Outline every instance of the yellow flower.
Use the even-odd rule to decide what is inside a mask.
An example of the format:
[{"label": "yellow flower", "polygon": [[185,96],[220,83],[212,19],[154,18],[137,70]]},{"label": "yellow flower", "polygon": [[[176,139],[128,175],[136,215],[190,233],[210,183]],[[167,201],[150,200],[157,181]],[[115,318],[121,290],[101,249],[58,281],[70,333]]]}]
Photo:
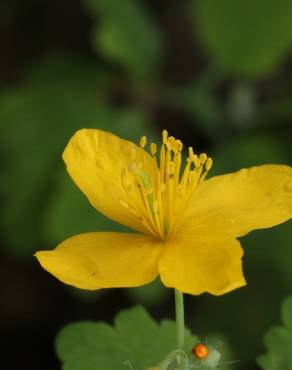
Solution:
[{"label": "yellow flower", "polygon": [[237,238],[255,229],[270,227],[288,220],[292,214],[292,168],[284,165],[264,165],[204,180],[213,162],[204,153],[198,156],[189,147],[186,165],[181,169],[183,143],[163,131],[163,142],[159,151],[155,143],[151,143],[149,153],[144,149],[147,144],[146,137],[142,137],[139,146],[107,132],[91,129],[84,129],[77,132],[71,139],[64,152],[63,157],[70,175],[80,189],[88,198],[93,207],[111,219],[134,229],[137,233],[94,232],[74,236],[66,240],[52,251],[38,251],[36,256],[43,268],[65,283],[84,289],[93,290],[102,288],[139,286],[151,282],[159,275],[165,286],[175,288],[182,292],[196,295],[206,292],[216,295],[223,294],[246,284],[242,271],[242,260],[243,252]]}]

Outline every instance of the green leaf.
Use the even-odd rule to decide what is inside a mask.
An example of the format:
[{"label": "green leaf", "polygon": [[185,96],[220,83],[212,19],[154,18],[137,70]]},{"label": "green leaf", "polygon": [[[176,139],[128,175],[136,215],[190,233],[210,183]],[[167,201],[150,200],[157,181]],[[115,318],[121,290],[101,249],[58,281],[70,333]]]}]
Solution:
[{"label": "green leaf", "polygon": [[169,296],[170,291],[163,286],[160,280],[158,278],[153,282],[143,286],[134,288],[126,289],[126,293],[130,300],[135,303],[142,304],[143,306],[152,307],[161,305]]},{"label": "green leaf", "polygon": [[211,138],[217,138],[222,131],[221,130],[220,120],[222,119],[222,115],[218,101],[217,101],[213,90],[213,86],[209,86],[210,82],[206,78],[202,78],[198,81],[195,81],[181,88],[167,89],[162,96],[163,103],[173,108],[174,107],[187,113],[192,117],[192,123],[194,126],[198,126],[199,130],[202,131]]},{"label": "green leaf", "polygon": [[292,296],[288,298],[287,298],[284,303],[282,309],[282,316],[283,322],[286,327],[289,331],[291,334],[292,332]]},{"label": "green leaf", "polygon": [[282,308],[282,315],[283,327],[275,327],[269,330],[264,339],[264,340],[268,353],[257,358],[257,362],[263,370],[286,370],[292,368],[292,354],[291,350],[292,346],[292,295],[284,300]]},{"label": "green leaf", "polygon": [[63,167],[62,169],[59,180],[47,207],[43,220],[43,235],[48,244],[53,246],[60,241],[77,234],[89,232],[108,231],[125,232],[129,232],[130,230],[112,221],[104,216],[91,206],[86,198],[74,183]]},{"label": "green leaf", "polygon": [[101,24],[99,21],[93,31],[93,46],[106,57],[126,67],[130,73],[137,77],[148,77],[157,71],[161,57],[162,49],[161,35],[155,24],[141,2],[136,0],[84,0],[85,4],[92,13],[101,17]]},{"label": "green leaf", "polygon": [[[136,307],[131,309],[120,312],[116,318],[114,328],[102,322],[95,323],[93,322],[82,322],[67,325],[59,334],[56,341],[56,348],[58,356],[62,362],[63,365],[62,370],[94,370],[98,369],[107,370],[126,370],[131,368],[130,365],[135,370],[144,370],[161,362],[176,346],[176,329],[175,322],[164,320],[158,325],[142,307]],[[191,334],[186,328],[185,335],[185,339],[186,343],[185,348],[188,353],[199,340]]]},{"label": "green leaf", "polygon": [[250,0],[244,1],[222,0],[200,0],[196,2],[193,0],[194,12],[196,22],[201,38],[202,43],[210,57],[225,70],[234,74],[249,76],[259,76],[273,71],[283,60],[289,51],[292,45],[292,35],[291,31],[292,15],[292,2],[289,0],[284,0],[280,3],[276,0],[260,0],[256,1]]},{"label": "green leaf", "polygon": [[265,133],[257,134],[236,138],[227,142],[223,141],[214,151],[213,155],[214,159],[214,165],[212,169],[211,176],[228,172],[238,171],[240,168],[254,166],[271,163],[282,163],[289,162],[288,158],[289,158],[288,154],[280,141],[276,136]]},{"label": "green leaf", "polygon": [[41,217],[47,194],[52,186],[52,174],[60,160],[62,150],[66,142],[75,130],[90,123],[94,117],[105,117],[107,112],[101,105],[97,103],[93,88],[98,79],[99,71],[95,66],[85,61],[71,61],[69,57],[57,56],[52,56],[41,61],[25,74],[23,78],[23,85],[10,89],[0,95],[0,142],[5,162],[5,167],[2,173],[1,192],[5,199],[5,203],[2,210],[3,229],[10,248],[21,254],[35,250],[40,239],[40,233],[37,225]]}]

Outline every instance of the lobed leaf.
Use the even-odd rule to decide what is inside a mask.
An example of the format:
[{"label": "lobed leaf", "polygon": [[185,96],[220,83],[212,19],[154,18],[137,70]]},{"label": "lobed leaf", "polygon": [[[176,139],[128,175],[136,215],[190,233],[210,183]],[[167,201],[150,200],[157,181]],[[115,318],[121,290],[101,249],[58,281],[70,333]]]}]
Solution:
[{"label": "lobed leaf", "polygon": [[[158,325],[142,307],[136,307],[121,312],[116,316],[114,327],[108,325],[101,322],[83,322],[71,324],[62,329],[57,338],[56,343],[56,348],[58,356],[62,362],[62,370],[94,370],[98,369],[109,370],[124,370],[133,368],[135,370],[144,370],[147,368],[159,363],[169,353],[176,347],[176,327],[175,322],[167,320],[163,321]],[[185,335],[186,344],[185,349],[189,352],[198,339],[194,336],[186,328]]]},{"label": "lobed leaf", "polygon": [[267,370],[286,370],[292,368],[292,354],[291,350],[292,346],[292,295],[284,300],[282,308],[282,316],[283,326],[279,327],[279,326],[271,328],[268,332],[264,338],[264,342],[268,352],[264,355],[258,357],[257,362],[262,369]]}]

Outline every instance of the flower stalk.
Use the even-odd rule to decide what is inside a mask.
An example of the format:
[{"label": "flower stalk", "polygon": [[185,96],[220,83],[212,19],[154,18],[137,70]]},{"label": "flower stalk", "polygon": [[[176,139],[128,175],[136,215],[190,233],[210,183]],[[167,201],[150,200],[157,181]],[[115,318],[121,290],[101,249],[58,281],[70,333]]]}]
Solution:
[{"label": "flower stalk", "polygon": [[175,290],[175,300],[176,316],[176,320],[177,340],[177,349],[183,349],[184,345],[184,306],[183,293],[182,293],[176,289]]}]

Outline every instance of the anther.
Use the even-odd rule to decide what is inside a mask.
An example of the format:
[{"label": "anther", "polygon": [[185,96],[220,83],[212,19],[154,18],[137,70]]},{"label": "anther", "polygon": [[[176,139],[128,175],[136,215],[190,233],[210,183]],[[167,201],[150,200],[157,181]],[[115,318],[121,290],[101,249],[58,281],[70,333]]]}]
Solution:
[{"label": "anther", "polygon": [[201,153],[199,157],[201,164],[204,164],[206,162],[207,158],[207,157],[206,153],[202,153],[202,155]]},{"label": "anther", "polygon": [[176,140],[175,139],[173,136],[169,136],[171,137],[168,137],[167,142],[167,147],[169,150],[173,150],[175,145]]},{"label": "anther", "polygon": [[194,157],[194,155],[193,148],[191,147],[189,147],[189,157],[192,161]]},{"label": "anther", "polygon": [[175,144],[175,138],[173,136],[169,136],[169,138],[167,140],[167,146],[168,144],[171,148],[172,149]]},{"label": "anther", "polygon": [[181,152],[183,148],[183,144],[181,140],[176,140],[175,142],[176,146],[175,144],[175,149],[177,152]]},{"label": "anther", "polygon": [[196,168],[200,167],[201,162],[200,161],[198,156],[196,155],[194,155],[193,161],[195,165]]},{"label": "anther", "polygon": [[208,158],[205,165],[207,171],[209,171],[211,169],[213,162],[211,158]]},{"label": "anther", "polygon": [[151,143],[150,146],[150,151],[153,156],[155,156],[157,152],[157,145],[155,143]]},{"label": "anther", "polygon": [[168,135],[168,131],[167,130],[163,130],[162,135],[163,140],[163,144],[167,145],[165,144],[167,144]]},{"label": "anther", "polygon": [[147,137],[146,136],[142,136],[140,139],[140,147],[143,148],[146,146],[147,142]]}]

